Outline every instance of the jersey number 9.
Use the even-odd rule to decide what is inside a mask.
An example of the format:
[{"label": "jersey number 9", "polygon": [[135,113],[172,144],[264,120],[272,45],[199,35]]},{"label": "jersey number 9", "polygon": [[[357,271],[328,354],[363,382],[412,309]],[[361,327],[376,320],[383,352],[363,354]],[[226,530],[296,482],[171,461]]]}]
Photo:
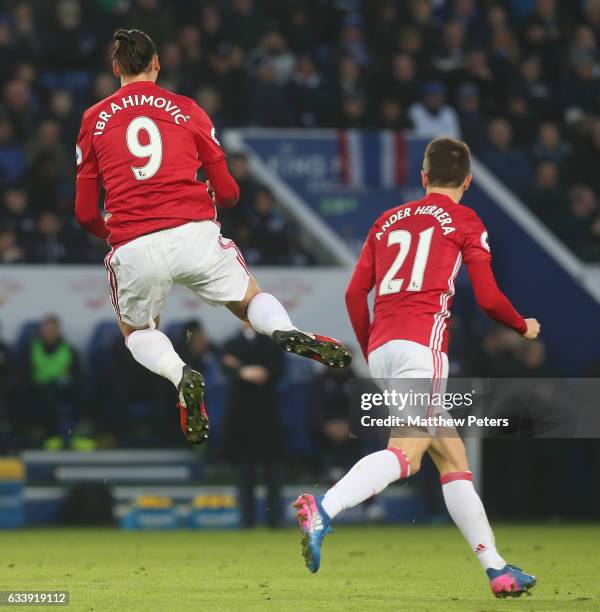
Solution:
[{"label": "jersey number 9", "polygon": [[[130,166],[134,176],[137,180],[147,180],[156,174],[161,166],[162,158],[162,140],[160,132],[155,122],[143,115],[132,120],[128,126],[126,133],[126,140],[128,148],[132,155],[139,158],[148,158],[148,161],[143,166]],[[148,144],[141,144],[139,139],[140,131],[146,131],[149,140]]]}]

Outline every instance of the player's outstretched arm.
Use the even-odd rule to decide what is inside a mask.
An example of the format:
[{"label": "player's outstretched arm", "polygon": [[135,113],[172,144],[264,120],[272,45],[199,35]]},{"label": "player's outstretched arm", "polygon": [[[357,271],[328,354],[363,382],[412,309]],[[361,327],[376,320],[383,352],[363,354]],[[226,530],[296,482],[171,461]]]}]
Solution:
[{"label": "player's outstretched arm", "polygon": [[371,234],[366,241],[345,294],[346,304],[349,317],[365,359],[367,359],[370,324],[370,315],[368,303],[368,295],[373,287],[375,280],[375,272],[372,248]]},{"label": "player's outstretched arm", "polygon": [[489,261],[475,261],[467,264],[467,268],[477,303],[489,317],[513,329],[525,338],[531,340],[538,337],[540,330],[540,325],[536,319],[524,319],[516,310],[498,287]]},{"label": "player's outstretched arm", "polygon": [[91,234],[99,238],[104,239],[108,238],[109,233],[98,207],[100,188],[99,178],[78,178],[76,182],[76,196],[75,213],[77,220],[82,227]]}]

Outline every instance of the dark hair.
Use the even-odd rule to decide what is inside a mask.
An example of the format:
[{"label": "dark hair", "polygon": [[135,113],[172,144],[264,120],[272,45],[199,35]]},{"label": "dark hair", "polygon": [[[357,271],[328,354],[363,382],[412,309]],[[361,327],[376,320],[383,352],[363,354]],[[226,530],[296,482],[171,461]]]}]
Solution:
[{"label": "dark hair", "polygon": [[113,58],[117,64],[121,73],[134,76],[140,74],[148,69],[153,57],[157,54],[157,49],[155,44],[149,36],[140,30],[134,30],[118,29],[113,36],[114,41],[113,54]]},{"label": "dark hair", "polygon": [[460,187],[470,173],[470,151],[467,144],[459,140],[451,138],[438,138],[431,141],[427,146],[422,167],[428,178],[428,184],[433,187]]}]

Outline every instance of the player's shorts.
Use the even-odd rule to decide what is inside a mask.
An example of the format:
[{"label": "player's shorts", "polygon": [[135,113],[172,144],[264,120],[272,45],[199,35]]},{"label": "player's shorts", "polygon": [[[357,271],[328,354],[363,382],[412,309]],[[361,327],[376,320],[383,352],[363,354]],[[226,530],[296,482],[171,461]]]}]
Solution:
[{"label": "player's shorts", "polygon": [[394,405],[389,407],[390,413],[406,417],[410,416],[429,417],[445,413],[448,408],[443,402],[448,374],[448,361],[447,354],[412,341],[404,340],[392,340],[372,351],[368,358],[369,369],[374,382],[384,391],[393,391],[403,395],[402,409]]},{"label": "player's shorts", "polygon": [[220,305],[244,299],[251,275],[235,242],[221,236],[219,223],[211,221],[197,221],[139,237],[111,251],[105,260],[110,287],[111,300],[118,319],[134,327],[150,326],[164,307],[169,293],[173,285],[182,285],[190,289],[202,300],[211,305]]}]

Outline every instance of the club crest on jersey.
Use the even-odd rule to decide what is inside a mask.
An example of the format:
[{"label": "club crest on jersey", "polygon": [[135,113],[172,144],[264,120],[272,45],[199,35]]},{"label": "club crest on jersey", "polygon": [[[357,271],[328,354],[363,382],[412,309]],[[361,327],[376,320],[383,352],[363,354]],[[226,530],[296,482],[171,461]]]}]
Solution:
[{"label": "club crest on jersey", "polygon": [[480,241],[482,246],[486,251],[491,252],[490,246],[489,244],[488,233],[489,232],[485,231],[481,234]]},{"label": "club crest on jersey", "polygon": [[75,149],[76,165],[79,166],[82,162],[83,154],[82,156],[82,151],[79,145],[76,145]]}]

